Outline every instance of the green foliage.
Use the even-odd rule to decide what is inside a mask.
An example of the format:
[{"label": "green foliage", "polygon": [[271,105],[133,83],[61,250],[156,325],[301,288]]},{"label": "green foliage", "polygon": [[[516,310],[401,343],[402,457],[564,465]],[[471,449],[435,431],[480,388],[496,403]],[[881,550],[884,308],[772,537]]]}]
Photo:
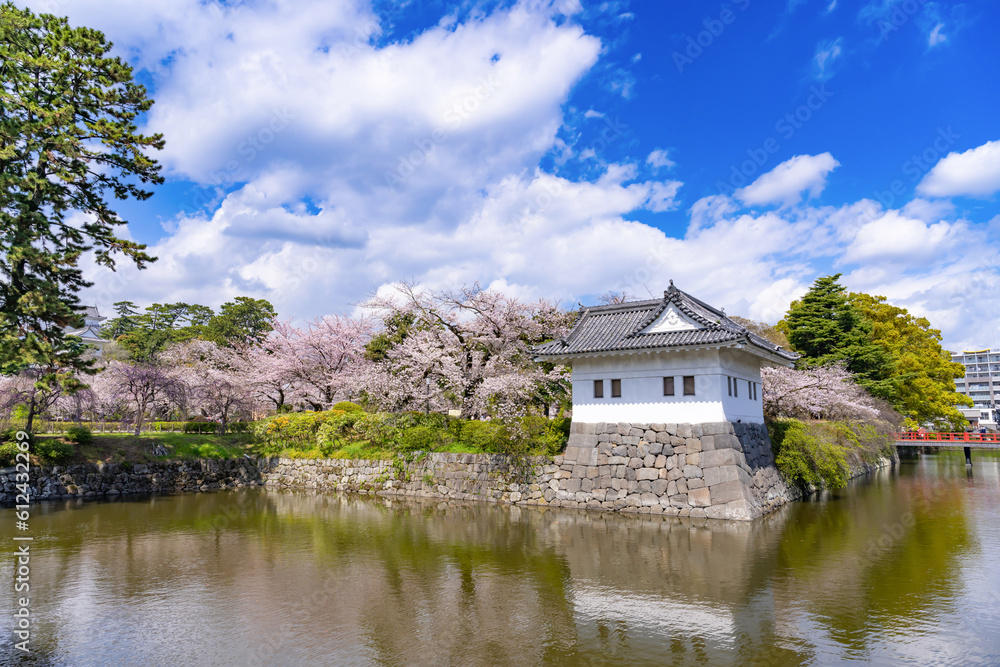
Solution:
[{"label": "green foliage", "polygon": [[75,425],[68,428],[65,433],[66,440],[81,445],[91,444],[93,441],[93,434],[90,428],[79,425]]},{"label": "green foliage", "polygon": [[849,300],[845,289],[838,281],[841,273],[817,279],[804,297],[792,303],[786,316],[778,326],[786,335],[794,350],[803,356],[799,363],[801,367],[821,366],[840,361],[844,362],[847,370],[856,376],[856,381],[874,395],[885,398],[891,395],[891,387],[887,379],[893,372],[892,361],[885,351],[871,340],[873,325]]},{"label": "green foliage", "polygon": [[259,344],[272,329],[271,323],[277,314],[271,303],[266,300],[240,296],[233,302],[224,303],[221,307],[219,314],[211,318],[207,325],[209,339],[222,345],[245,344]]},{"label": "green foliage", "polygon": [[211,422],[192,421],[183,423],[183,433],[190,434],[207,434],[216,433],[219,427],[217,423]]},{"label": "green foliage", "polygon": [[35,454],[46,463],[55,464],[61,463],[67,460],[73,456],[75,450],[73,445],[59,440],[51,439],[38,440],[33,449]]},{"label": "green foliage", "polygon": [[347,401],[341,401],[332,406],[331,410],[335,411],[352,412],[362,412],[363,408],[357,404]]},{"label": "green foliage", "polygon": [[[117,253],[126,256],[142,269],[151,260],[143,245],[114,235],[116,228],[127,224],[109,205],[108,198],[146,200],[151,194],[142,185],[161,183],[160,167],[149,154],[165,145],[161,136],[138,133],[135,120],[152,107],[143,86],[134,83],[132,69],[123,59],[108,56],[112,45],[98,30],[71,27],[66,19],[44,14],[37,16],[8,2],[0,5],[0,192],[0,370],[7,372],[30,367],[40,371],[39,388],[73,390],[60,376],[93,370],[81,340],[65,333],[65,328],[84,325],[78,291],[89,286],[79,265],[87,252],[97,265],[114,269]],[[70,224],[70,216],[86,222]]]},{"label": "green foliage", "polygon": [[950,354],[941,347],[941,331],[932,328],[928,319],[914,317],[905,309],[888,304],[885,297],[852,292],[849,296],[849,302],[872,323],[872,340],[892,361],[893,372],[888,379],[885,397],[900,414],[918,424],[930,422],[941,428],[959,431],[967,427],[967,421],[955,405],[972,405],[971,399],[955,391],[954,379],[964,377],[964,366],[951,361]]},{"label": "green foliage", "polygon": [[451,418],[440,413],[368,413],[361,411],[330,410],[326,412],[310,412],[278,415],[250,425],[260,453],[268,456],[285,455],[335,456],[339,458],[369,458],[396,453],[409,455],[413,452],[500,453],[524,457],[532,453],[555,454],[564,448],[568,438],[570,419],[551,420],[538,416],[527,417],[510,426],[497,421],[474,421]]},{"label": "green foliage", "polygon": [[14,465],[17,453],[20,451],[16,442],[17,441],[4,441],[0,443],[0,468]]},{"label": "green foliage", "polygon": [[791,418],[767,423],[777,466],[787,479],[799,484],[815,486],[819,488],[841,488],[846,485],[850,474],[850,464],[863,462],[872,463],[880,457],[892,456],[894,439],[892,425],[881,422],[803,422]]},{"label": "green foliage", "polygon": [[117,341],[127,351],[133,361],[148,360],[170,345],[197,338],[211,341],[223,346],[261,341],[272,328],[270,323],[276,314],[272,305],[266,300],[240,296],[233,301],[223,304],[218,315],[206,306],[181,302],[166,304],[153,303],[140,314],[135,303],[128,301],[116,302],[115,306],[118,316],[106,322],[102,330],[102,336]]},{"label": "green foliage", "polygon": [[383,330],[369,341],[365,348],[365,358],[371,361],[381,361],[387,358],[389,352],[392,348],[401,343],[409,336],[414,326],[416,319],[414,313],[404,312],[395,312],[385,320]]},{"label": "green foliage", "polygon": [[448,432],[432,426],[414,426],[401,432],[399,439],[399,447],[405,451],[435,451],[449,443],[451,438]]},{"label": "green foliage", "polygon": [[776,454],[775,459],[777,467],[789,479],[796,483],[818,487],[839,488],[846,486],[849,474],[849,470],[846,451],[837,445],[819,437],[803,423],[796,420],[788,420],[792,422],[785,428],[780,442],[772,442]]}]

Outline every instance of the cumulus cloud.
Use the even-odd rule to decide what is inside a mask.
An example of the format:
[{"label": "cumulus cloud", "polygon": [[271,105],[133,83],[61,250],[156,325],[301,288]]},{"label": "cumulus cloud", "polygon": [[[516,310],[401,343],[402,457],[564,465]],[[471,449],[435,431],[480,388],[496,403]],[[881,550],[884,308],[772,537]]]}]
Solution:
[{"label": "cumulus cloud", "polygon": [[988,197],[1000,191],[1000,141],[992,141],[961,153],[950,153],[939,161],[921,181],[917,187],[917,192],[923,196],[940,197],[965,196],[980,198]]},{"label": "cumulus cloud", "polygon": [[786,205],[798,203],[801,199],[802,191],[808,191],[808,197],[817,197],[825,187],[827,174],[841,164],[827,152],[815,156],[805,155],[795,156],[783,162],[770,171],[757,178],[753,183],[736,191],[735,195],[747,205],[758,205],[780,203]]},{"label": "cumulus cloud", "polygon": [[655,149],[647,156],[646,163],[655,169],[665,168],[669,169],[674,167],[676,163],[668,157],[668,151],[661,149]]}]

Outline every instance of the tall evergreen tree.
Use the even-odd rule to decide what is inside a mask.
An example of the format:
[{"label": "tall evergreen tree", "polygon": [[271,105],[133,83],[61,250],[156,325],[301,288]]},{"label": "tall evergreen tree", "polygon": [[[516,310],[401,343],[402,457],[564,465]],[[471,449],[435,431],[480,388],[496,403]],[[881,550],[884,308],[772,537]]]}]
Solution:
[{"label": "tall evergreen tree", "polygon": [[838,281],[841,274],[819,277],[802,299],[792,303],[779,328],[784,331],[793,349],[803,356],[799,363],[801,367],[815,367],[843,361],[848,371],[855,375],[858,382],[876,396],[887,398],[891,396],[892,386],[889,379],[892,374],[892,361],[888,354],[872,340],[873,325],[856,306],[850,303],[845,289]]},{"label": "tall evergreen tree", "polygon": [[119,58],[107,56],[111,45],[98,30],[70,27],[66,19],[44,14],[38,15],[7,2],[0,6],[0,257],[0,370],[7,372],[30,367],[41,371],[38,386],[51,388],[61,383],[71,390],[72,371],[90,370],[79,341],[65,335],[64,328],[83,326],[83,308],[77,295],[88,284],[78,266],[83,253],[93,252],[96,263],[114,269],[116,255],[124,255],[141,268],[152,259],[143,245],[115,236],[115,227],[126,224],[107,203],[107,197],[145,199],[151,195],[141,184],[162,182],[157,162],[146,154],[149,149],[162,149],[163,137],[138,133],[134,119],[152,106],[143,86],[134,83],[131,68]]}]

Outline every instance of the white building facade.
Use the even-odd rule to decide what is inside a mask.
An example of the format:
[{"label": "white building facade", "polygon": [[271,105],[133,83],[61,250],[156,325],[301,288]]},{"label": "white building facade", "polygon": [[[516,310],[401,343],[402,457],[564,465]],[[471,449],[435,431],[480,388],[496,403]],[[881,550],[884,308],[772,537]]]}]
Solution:
[{"label": "white building facade", "polygon": [[574,423],[684,423],[735,422],[764,423],[761,395],[761,367],[767,365],[792,366],[798,356],[748,331],[716,309],[670,285],[663,299],[584,308],[569,336],[536,348],[536,358],[572,366],[573,416]]},{"label": "white building facade", "polygon": [[997,429],[996,411],[1000,406],[1000,349],[985,349],[977,351],[965,351],[958,353],[951,353],[951,360],[965,366],[965,376],[955,380],[956,391],[972,399],[974,407],[958,406],[973,426],[993,429]]}]

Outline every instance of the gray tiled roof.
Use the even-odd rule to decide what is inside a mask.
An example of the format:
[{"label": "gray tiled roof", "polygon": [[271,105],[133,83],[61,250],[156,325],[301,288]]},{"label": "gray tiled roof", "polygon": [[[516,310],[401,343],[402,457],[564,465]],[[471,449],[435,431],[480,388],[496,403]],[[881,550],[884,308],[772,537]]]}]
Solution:
[{"label": "gray tiled roof", "polygon": [[[537,346],[533,351],[538,357],[598,352],[681,347],[732,342],[744,342],[792,362],[799,356],[755,334],[730,319],[722,312],[676,288],[671,284],[663,298],[659,299],[583,308],[573,329],[567,337]],[[648,333],[639,333],[653,322],[671,303],[702,328],[683,331]]]}]

